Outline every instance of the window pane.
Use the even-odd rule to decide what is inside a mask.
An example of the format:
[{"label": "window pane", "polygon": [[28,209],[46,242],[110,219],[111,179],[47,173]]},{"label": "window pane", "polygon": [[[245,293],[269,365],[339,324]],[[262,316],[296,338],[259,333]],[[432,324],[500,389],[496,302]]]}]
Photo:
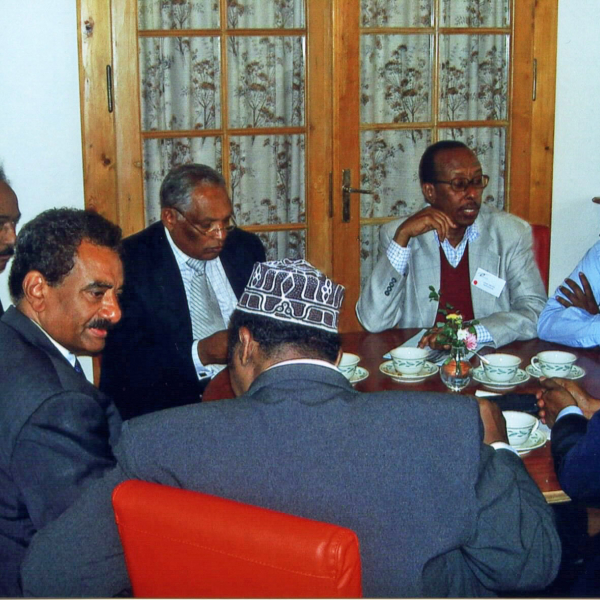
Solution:
[{"label": "window pane", "polygon": [[483,193],[483,202],[495,206],[499,209],[503,209],[505,205],[506,144],[506,131],[504,127],[490,128],[456,128],[440,130],[440,139],[454,139],[464,142],[467,146],[475,151],[482,166],[484,173],[490,175],[490,181]]},{"label": "window pane", "polygon": [[264,29],[269,28],[305,28],[304,0],[251,0],[244,3],[229,1],[227,11],[228,27],[233,28],[259,28]]},{"label": "window pane", "polygon": [[424,201],[419,182],[418,167],[421,156],[426,148],[431,142],[431,130],[400,131],[364,131],[361,135],[361,188],[375,191],[374,195],[361,195],[361,218],[396,217],[410,214],[421,208]]},{"label": "window pane", "polygon": [[361,39],[361,123],[400,123],[429,121],[431,117],[430,89],[431,85],[431,37],[427,35],[363,35]]},{"label": "window pane", "polygon": [[428,27],[432,25],[432,16],[433,12],[432,5],[433,0],[421,0],[420,2],[396,0],[361,0],[361,25],[364,27]]},{"label": "window pane", "polygon": [[140,51],[142,130],[146,131],[212,129],[219,127],[221,120],[220,91],[218,85],[220,77],[219,39],[211,37],[152,37],[139,39]]},{"label": "window pane", "polygon": [[186,29],[208,29],[219,28],[219,11],[215,9],[213,0],[138,0],[139,29],[144,30],[154,29],[159,30]]},{"label": "window pane", "polygon": [[510,0],[442,0],[441,26],[446,27],[506,27],[509,25],[510,5]]},{"label": "window pane", "polygon": [[302,126],[304,122],[305,63],[304,48],[305,37],[229,37],[228,42],[228,74],[230,118],[230,127]]},{"label": "window pane", "polygon": [[287,259],[304,259],[306,255],[306,232],[303,230],[295,230],[293,231],[263,232],[258,233],[258,234],[265,248],[267,261]]},{"label": "window pane", "polygon": [[297,223],[306,222],[305,187],[305,139],[303,135],[238,136],[231,139],[230,150],[231,195],[237,220],[240,225]]},{"label": "window pane", "polygon": [[501,120],[507,118],[508,64],[509,39],[507,35],[441,35],[440,40],[440,71],[441,75],[439,108],[441,121],[475,120]]},{"label": "window pane", "polygon": [[221,139],[217,137],[194,138],[150,139],[144,140],[144,175],[146,222],[149,224],[160,219],[160,203],[159,192],[161,183],[169,170],[176,165],[194,162],[209,165],[221,173],[222,167],[222,148]]}]

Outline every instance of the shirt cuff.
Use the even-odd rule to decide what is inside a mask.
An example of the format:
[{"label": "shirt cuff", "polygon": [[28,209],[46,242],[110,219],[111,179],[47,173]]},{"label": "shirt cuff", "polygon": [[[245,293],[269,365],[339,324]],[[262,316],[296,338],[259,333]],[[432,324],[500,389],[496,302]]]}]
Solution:
[{"label": "shirt cuff", "polygon": [[505,449],[510,451],[517,455],[518,457],[518,453],[515,448],[506,443],[502,442],[495,442],[490,445],[496,450]]},{"label": "shirt cuff", "polygon": [[198,379],[198,380],[202,380],[207,378],[211,378],[215,375],[226,366],[224,365],[203,365],[199,358],[198,351],[198,346],[199,340],[194,340],[192,344],[192,358]]},{"label": "shirt cuff", "polygon": [[405,276],[408,269],[408,265],[411,253],[410,246],[403,247],[393,240],[392,239],[387,249],[386,254],[391,264],[398,273]]},{"label": "shirt cuff", "polygon": [[482,324],[478,324],[474,326],[476,331],[478,345],[482,346],[481,345],[493,343],[494,341],[492,336],[485,326],[481,325]]},{"label": "shirt cuff", "polygon": [[570,414],[575,414],[579,415],[584,416],[582,411],[579,407],[574,405],[570,405],[561,410],[555,420],[555,424],[561,418]]}]

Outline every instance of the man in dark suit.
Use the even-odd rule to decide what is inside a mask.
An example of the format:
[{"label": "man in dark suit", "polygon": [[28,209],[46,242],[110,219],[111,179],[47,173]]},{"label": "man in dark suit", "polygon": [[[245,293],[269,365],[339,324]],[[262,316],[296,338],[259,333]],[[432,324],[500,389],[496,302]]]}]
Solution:
[{"label": "man in dark suit", "polygon": [[126,592],[129,584],[111,504],[113,487],[123,479],[136,478],[192,489],[351,528],[358,534],[361,552],[363,591],[365,596],[489,596],[502,591],[541,589],[554,578],[560,559],[560,547],[550,508],[515,452],[508,447],[504,419],[496,404],[458,395],[392,391],[377,393],[358,393],[335,366],[341,353],[337,325],[344,290],[304,261],[281,261],[257,264],[231,319],[228,360],[233,388],[240,398],[174,408],[125,422],[116,454],[118,465],[58,520],[36,535],[22,571],[25,594],[49,596],[108,596]]},{"label": "man in dark suit", "polygon": [[108,338],[102,361],[100,388],[112,398],[124,419],[169,407],[198,402],[207,383],[224,365],[226,358],[228,320],[256,262],[265,260],[264,248],[258,237],[237,228],[233,219],[232,207],[223,177],[206,165],[188,164],[173,168],[163,181],[160,192],[161,221],[124,240],[125,286],[121,300],[123,319]]},{"label": "man in dark suit", "polygon": [[[0,167],[0,274],[4,271],[9,261],[14,253],[14,247],[16,239],[16,228],[21,215],[19,209],[17,197],[10,186],[2,167]],[[4,309],[0,301],[0,317],[4,313]]]},{"label": "man in dark suit", "polygon": [[119,437],[121,421],[117,411],[108,398],[87,381],[76,356],[98,354],[103,348],[107,330],[121,318],[117,295],[122,285],[122,266],[118,252],[121,236],[120,228],[95,213],[69,209],[54,209],[43,213],[24,226],[19,236],[9,279],[10,292],[15,305],[9,308],[0,320],[0,596],[20,596],[19,567],[29,542],[35,532],[58,516],[79,496],[86,484],[115,463],[111,447]]},{"label": "man in dark suit", "polygon": [[[537,395],[541,418],[552,430],[552,444],[551,448],[556,472],[561,486],[578,508],[589,507],[598,508],[600,504],[600,400],[593,398],[573,381],[560,378],[551,378],[541,380],[541,388]],[[578,576],[567,593],[572,597],[598,597],[600,593],[600,533],[579,543],[578,553],[584,559]],[[574,528],[587,529],[587,521],[581,527],[575,511],[565,529],[565,538]]]}]

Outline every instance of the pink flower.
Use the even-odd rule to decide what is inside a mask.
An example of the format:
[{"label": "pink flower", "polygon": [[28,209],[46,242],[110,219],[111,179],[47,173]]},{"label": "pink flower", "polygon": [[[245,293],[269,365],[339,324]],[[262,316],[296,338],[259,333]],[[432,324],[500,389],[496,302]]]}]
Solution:
[{"label": "pink flower", "polygon": [[472,333],[468,333],[465,339],[465,343],[467,350],[475,350],[477,347],[477,337],[476,335]]}]

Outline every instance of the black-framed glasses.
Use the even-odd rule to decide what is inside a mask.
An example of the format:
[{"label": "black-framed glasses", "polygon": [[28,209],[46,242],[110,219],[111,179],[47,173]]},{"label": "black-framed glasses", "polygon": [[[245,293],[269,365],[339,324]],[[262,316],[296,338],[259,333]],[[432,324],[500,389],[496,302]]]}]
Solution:
[{"label": "black-framed glasses", "polygon": [[489,184],[489,176],[485,175],[479,175],[471,179],[464,177],[456,177],[448,181],[436,180],[431,183],[437,184],[440,183],[450,185],[455,192],[464,192],[471,186],[477,189],[483,189]]},{"label": "black-framed glasses", "polygon": [[171,207],[180,215],[181,215],[188,224],[199,233],[204,236],[215,237],[220,234],[224,234],[226,235],[237,227],[233,214],[229,219],[227,225],[221,226],[216,223],[207,228],[203,227],[192,222],[182,211],[175,207]]}]

